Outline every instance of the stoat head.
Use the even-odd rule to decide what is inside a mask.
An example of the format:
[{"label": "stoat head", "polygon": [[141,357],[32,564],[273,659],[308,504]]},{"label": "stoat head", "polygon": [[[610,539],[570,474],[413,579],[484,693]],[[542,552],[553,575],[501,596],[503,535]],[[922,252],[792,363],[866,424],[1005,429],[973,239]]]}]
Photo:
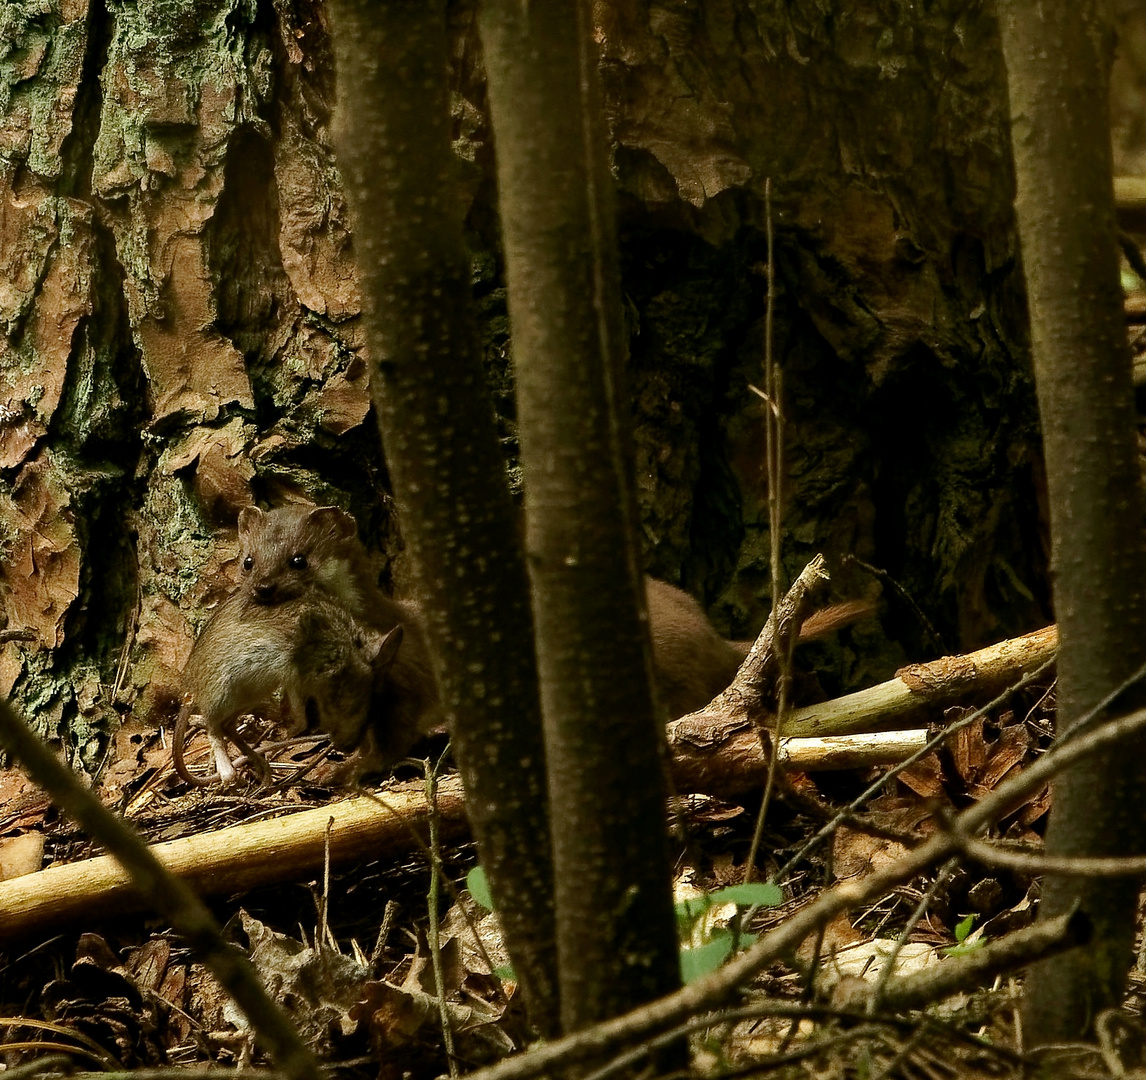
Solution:
[{"label": "stoat head", "polygon": [[240,512],[238,524],[240,544],[241,587],[254,602],[264,605],[276,605],[316,589],[342,601],[350,611],[358,612],[363,605],[366,583],[359,580],[366,560],[353,517],[337,507],[316,507],[295,505],[264,511],[254,506],[246,507]]}]

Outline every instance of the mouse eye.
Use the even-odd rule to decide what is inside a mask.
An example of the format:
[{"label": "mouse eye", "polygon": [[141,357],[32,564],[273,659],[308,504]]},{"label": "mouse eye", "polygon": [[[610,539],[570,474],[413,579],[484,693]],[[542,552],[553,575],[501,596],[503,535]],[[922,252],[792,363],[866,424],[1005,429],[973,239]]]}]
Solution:
[{"label": "mouse eye", "polygon": [[242,559],[242,568],[244,572],[250,572],[253,568],[254,564],[254,560],[252,555],[248,554]]},{"label": "mouse eye", "polygon": [[298,553],[290,557],[289,564],[292,569],[299,570],[305,570],[308,564],[305,554]]}]

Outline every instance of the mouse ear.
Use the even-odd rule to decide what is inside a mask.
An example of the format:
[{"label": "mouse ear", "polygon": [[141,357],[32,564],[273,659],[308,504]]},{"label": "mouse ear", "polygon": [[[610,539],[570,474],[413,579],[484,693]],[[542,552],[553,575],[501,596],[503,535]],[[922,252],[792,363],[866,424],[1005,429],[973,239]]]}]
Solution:
[{"label": "mouse ear", "polygon": [[298,613],[298,628],[297,639],[306,640],[318,636],[329,637],[331,629],[330,619],[325,613],[312,606],[307,605]]},{"label": "mouse ear", "polygon": [[402,642],[404,633],[402,625],[398,624],[384,635],[380,634],[371,634],[366,646],[371,664],[376,671],[392,663]]},{"label": "mouse ear", "polygon": [[240,540],[244,540],[262,521],[266,515],[258,506],[251,505],[241,508],[238,517],[238,532]]},{"label": "mouse ear", "polygon": [[331,539],[339,540],[352,539],[357,536],[357,525],[355,519],[348,513],[338,507],[328,506],[316,508],[309,513],[308,519],[312,526],[319,532],[326,532]]}]

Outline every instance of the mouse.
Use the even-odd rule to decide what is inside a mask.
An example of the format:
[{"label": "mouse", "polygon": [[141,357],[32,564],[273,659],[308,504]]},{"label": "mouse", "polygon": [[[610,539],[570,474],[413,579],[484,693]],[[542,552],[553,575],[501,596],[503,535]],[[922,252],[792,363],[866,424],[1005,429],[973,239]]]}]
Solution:
[{"label": "mouse", "polygon": [[[357,744],[369,716],[376,673],[391,661],[403,636],[400,625],[385,633],[360,624],[338,604],[313,591],[275,605],[258,604],[241,588],[223,601],[199,634],[182,675],[183,697],[172,738],[172,762],[180,778],[196,786],[205,786],[217,779],[228,787],[237,775],[226,744],[231,741],[269,780],[269,768],[264,759],[236,734],[235,725],[242,715],[284,716],[293,732],[318,729],[330,734],[336,745]],[[217,776],[199,777],[186,768],[185,745],[192,717],[198,717],[211,748]]]}]

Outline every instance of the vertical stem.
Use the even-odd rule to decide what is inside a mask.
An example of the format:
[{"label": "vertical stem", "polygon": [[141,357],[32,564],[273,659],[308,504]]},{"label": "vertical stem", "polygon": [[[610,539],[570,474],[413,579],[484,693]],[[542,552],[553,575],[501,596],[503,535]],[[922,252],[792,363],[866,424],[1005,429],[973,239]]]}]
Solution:
[{"label": "vertical stem", "polygon": [[[781,378],[774,357],[773,327],[775,282],[774,269],[774,234],[771,197],[771,180],[767,178],[765,184],[765,204],[767,249],[764,345],[764,420],[770,532],[770,558],[773,625],[783,595],[781,530],[782,518],[782,435]],[[751,881],[754,875],[768,809],[774,788],[783,718],[788,705],[791,664],[791,646],[777,652],[779,693],[770,750],[767,746],[769,764],[766,783],[745,868],[745,881]],[[773,638],[775,647],[785,644]],[[761,741],[766,741],[762,730]]]},{"label": "vertical stem", "polygon": [[635,517],[620,287],[607,152],[600,118],[589,3],[578,0],[489,0],[480,11],[494,129],[526,498],[526,543],[533,595],[553,830],[562,1026],[570,1032],[669,991],[679,980],[656,718]]},{"label": "vertical stem", "polygon": [[434,670],[466,792],[467,810],[532,1023],[545,1036],[556,1034],[558,1014],[551,850],[545,786],[545,763],[527,574],[516,511],[512,503],[473,321],[469,258],[459,218],[446,76],[447,42],[444,0],[336,0],[332,6],[341,94],[335,137],[348,197],[354,209],[355,236],[372,364],[371,385],[398,514],[412,569]]},{"label": "vertical stem", "polygon": [[427,759],[426,763],[425,788],[427,798],[431,875],[427,899],[428,909],[428,946],[431,958],[444,1045],[447,1057],[450,1076],[455,1079],[459,1074],[455,1053],[453,1034],[447,1001],[441,953],[438,910],[441,876],[441,852],[439,840],[439,818],[436,805],[437,778],[440,762],[432,767]]},{"label": "vertical stem", "polygon": [[[1057,731],[1064,734],[1146,659],[1146,552],[1130,366],[1117,260],[1108,103],[1110,31],[1096,0],[1046,4],[1040,0],[1000,0],[999,17],[1008,75],[1017,194],[1016,207],[1028,293],[1037,392],[1046,458],[1054,576],[1054,603],[1059,632]],[[1033,1045],[1076,1040],[1089,1031],[1097,1013],[1120,1002],[1131,958],[1139,883],[1132,879],[1046,878],[1039,918],[1053,917],[1077,905],[1094,923],[1093,945],[1037,964],[1025,983],[1024,1028]],[[1140,741],[1079,764],[1056,778],[1047,835],[1048,854],[1109,855],[1142,852],[1143,791],[1141,762],[1146,746]],[[1142,702],[1139,687],[1110,711]]]}]

